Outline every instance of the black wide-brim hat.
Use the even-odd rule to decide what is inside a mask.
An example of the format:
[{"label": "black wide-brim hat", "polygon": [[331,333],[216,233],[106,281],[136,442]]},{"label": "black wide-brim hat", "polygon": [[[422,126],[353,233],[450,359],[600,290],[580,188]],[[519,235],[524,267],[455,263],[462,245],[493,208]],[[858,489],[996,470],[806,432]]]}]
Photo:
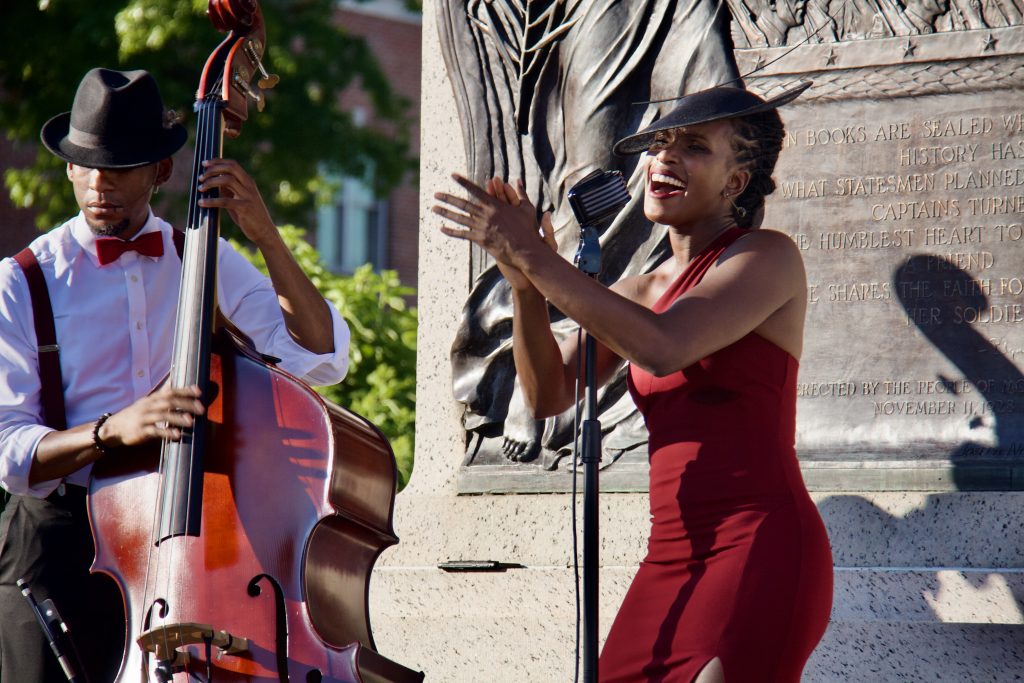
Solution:
[{"label": "black wide-brim hat", "polygon": [[743,117],[774,109],[793,100],[811,86],[811,81],[804,81],[767,100],[745,89],[728,86],[719,86],[683,96],[673,110],[644,129],[617,142],[613,148],[614,154],[627,155],[645,151],[651,147],[658,132],[724,119]]},{"label": "black wide-brim hat", "polygon": [[123,169],[139,167],[165,159],[181,148],[187,137],[187,131],[180,123],[174,122],[166,111],[155,79],[146,70],[122,71],[97,68],[89,71],[83,78],[77,90],[71,111],[57,115],[43,125],[40,135],[42,142],[53,154],[70,163],[90,168]]}]

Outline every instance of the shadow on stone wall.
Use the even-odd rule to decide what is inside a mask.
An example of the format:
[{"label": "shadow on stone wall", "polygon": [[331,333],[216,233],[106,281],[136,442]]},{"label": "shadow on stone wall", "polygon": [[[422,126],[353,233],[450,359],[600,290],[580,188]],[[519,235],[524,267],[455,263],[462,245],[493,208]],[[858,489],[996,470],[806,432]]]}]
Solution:
[{"label": "shadow on stone wall", "polygon": [[[911,316],[920,331],[933,346],[957,367],[982,400],[973,401],[977,412],[970,420],[971,436],[949,455],[956,469],[958,489],[970,488],[969,477],[971,464],[993,461],[1022,460],[1024,449],[1024,376],[1011,358],[995,345],[999,340],[983,336],[973,325],[983,322],[988,333],[994,335],[999,326],[1019,321],[1022,307],[1018,304],[993,305],[992,294],[1019,294],[1015,285],[1024,286],[1018,278],[978,279],[948,260],[937,255],[919,254],[910,257],[897,268],[893,276],[896,293],[905,309],[919,312]],[[953,379],[940,375],[936,378],[946,384],[947,389],[954,390],[959,384]],[[1012,355],[1024,354],[1024,350],[1005,349]]]},{"label": "shadow on stone wall", "polygon": [[[922,651],[935,653],[931,672],[916,670],[920,681],[943,672],[942,680],[1015,680],[1024,673],[1024,662],[1019,655],[1020,622],[1024,619],[1024,585],[1015,570],[1024,566],[1024,521],[1019,513],[1021,495],[981,493],[985,469],[1008,468],[1020,459],[1022,411],[1020,392],[1024,377],[1012,359],[971,325],[981,318],[1007,314],[1005,307],[992,305],[993,281],[979,279],[945,259],[934,255],[912,255],[895,270],[893,280],[902,305],[909,311],[927,309],[930,315],[912,315],[923,335],[956,366],[975,391],[977,414],[968,417],[968,437],[948,454],[957,493],[886,493],[883,508],[870,494],[829,496],[818,504],[830,535],[837,574],[832,625],[804,680],[823,681],[853,677],[897,675]],[[964,383],[939,375],[950,391]]]},{"label": "shadow on stone wall", "polygon": [[881,501],[868,494],[834,495],[818,503],[832,543],[836,574],[833,610],[829,628],[807,666],[802,683],[831,683],[841,681],[1012,681],[1024,679],[1024,655],[1020,647],[1024,624],[1024,584],[1016,568],[1024,567],[1024,524],[1019,513],[1021,496],[973,492],[958,492],[924,495],[886,493]]}]

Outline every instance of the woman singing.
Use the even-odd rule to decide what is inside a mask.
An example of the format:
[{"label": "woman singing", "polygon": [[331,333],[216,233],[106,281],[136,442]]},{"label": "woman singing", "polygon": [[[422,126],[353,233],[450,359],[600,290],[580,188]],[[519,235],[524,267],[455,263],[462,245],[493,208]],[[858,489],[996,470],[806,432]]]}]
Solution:
[{"label": "woman singing", "polygon": [[494,178],[484,189],[456,175],[468,198],[438,192],[434,212],[463,227],[442,227],[443,233],[479,244],[495,258],[514,290],[514,358],[524,395],[537,418],[557,415],[573,405],[577,347],[574,335],[559,346],[551,332],[545,299],[598,340],[597,377],[606,381],[622,359],[630,363],[629,389],[649,429],[651,528],[647,553],[617,615],[600,658],[600,680],[605,683],[797,683],[807,659],[827,627],[832,595],[832,558],[824,526],[802,480],[795,453],[796,382],[807,300],[805,271],[797,247],[785,234],[756,226],[766,197],[776,187],[771,177],[785,131],[776,108],[798,96],[810,84],[803,84],[767,101],[741,88],[720,87],[685,96],[667,116],[615,145],[616,154],[644,153],[646,217],[668,227],[672,256],[653,271],[605,287],[573,267],[552,250],[549,220],[540,238],[534,209],[521,192]]}]

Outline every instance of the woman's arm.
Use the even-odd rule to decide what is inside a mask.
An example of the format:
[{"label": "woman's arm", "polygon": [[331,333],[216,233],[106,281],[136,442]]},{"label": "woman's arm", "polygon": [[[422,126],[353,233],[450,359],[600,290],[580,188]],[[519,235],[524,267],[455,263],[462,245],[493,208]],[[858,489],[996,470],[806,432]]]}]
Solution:
[{"label": "woman's arm", "polygon": [[[514,310],[513,317],[513,352],[517,373],[526,403],[535,418],[545,418],[560,414],[569,408],[579,396],[575,396],[580,351],[577,336],[573,333],[559,344],[552,333],[547,304],[543,296],[535,289],[513,293]],[[595,346],[595,368],[598,384],[605,384],[623,360],[599,342]]]},{"label": "woman's arm", "polygon": [[[497,260],[519,269],[543,297],[606,345],[611,352],[655,374],[664,375],[688,366],[762,326],[774,313],[803,302],[806,278],[797,248],[784,234],[768,231],[753,231],[733,244],[700,283],[663,313],[656,314],[645,306],[602,286],[538,243],[534,217],[516,207],[499,204],[469,180],[456,176],[456,181],[470,192],[469,200],[442,193],[434,196],[463,213],[436,205],[434,211],[466,228],[443,227],[445,234],[470,240],[487,250]],[[799,352],[791,342],[786,350]]]},{"label": "woman's arm", "polygon": [[597,283],[539,253],[519,253],[513,262],[550,301],[620,356],[656,375],[662,376],[686,367],[767,324],[772,316],[788,307],[799,308],[801,314],[792,318],[796,325],[795,333],[788,335],[783,331],[771,339],[795,356],[800,353],[799,340],[802,335],[802,305],[805,288],[804,270],[797,248],[785,235],[771,231],[753,231],[729,247],[699,284],[682,296],[667,311],[657,314],[648,308],[602,287]]},{"label": "woman's arm", "polygon": [[[543,418],[561,414],[573,404],[575,391],[578,348],[576,335],[571,335],[559,344],[552,332],[547,303],[544,297],[520,270],[498,260],[497,265],[511,287],[513,298],[513,354],[520,384],[527,407],[535,418]],[[525,213],[534,217],[534,233],[552,254],[558,253],[549,213],[542,218],[540,230],[536,230],[536,211],[528,199],[521,181],[515,189],[500,178],[492,178],[486,182],[487,194],[511,207],[521,207]],[[615,367],[621,360],[598,343],[596,368],[600,382],[607,380]]]}]

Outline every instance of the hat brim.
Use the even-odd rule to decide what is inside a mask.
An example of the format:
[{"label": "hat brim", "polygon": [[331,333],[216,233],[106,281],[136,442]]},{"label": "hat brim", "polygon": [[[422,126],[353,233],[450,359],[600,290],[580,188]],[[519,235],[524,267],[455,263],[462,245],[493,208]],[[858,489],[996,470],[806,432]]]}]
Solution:
[{"label": "hat brim", "polygon": [[680,105],[668,114],[637,133],[620,140],[613,146],[613,153],[623,156],[645,151],[651,147],[655,140],[657,133],[668,130],[726,119],[748,116],[770,110],[791,102],[812,85],[812,81],[804,81],[769,99],[751,102],[754,98],[753,93],[749,94],[750,100],[739,106],[726,106],[709,110],[698,107],[689,110],[683,105],[688,98],[694,97],[716,90],[714,88],[680,98]]},{"label": "hat brim", "polygon": [[128,169],[148,165],[169,157],[181,148],[187,140],[187,131],[182,124],[174,124],[154,136],[148,136],[141,144],[137,141],[128,143],[115,147],[83,147],[70,142],[67,138],[70,128],[71,112],[65,112],[52,118],[44,124],[40,132],[41,141],[49,151],[66,162],[90,168],[111,169]]}]

